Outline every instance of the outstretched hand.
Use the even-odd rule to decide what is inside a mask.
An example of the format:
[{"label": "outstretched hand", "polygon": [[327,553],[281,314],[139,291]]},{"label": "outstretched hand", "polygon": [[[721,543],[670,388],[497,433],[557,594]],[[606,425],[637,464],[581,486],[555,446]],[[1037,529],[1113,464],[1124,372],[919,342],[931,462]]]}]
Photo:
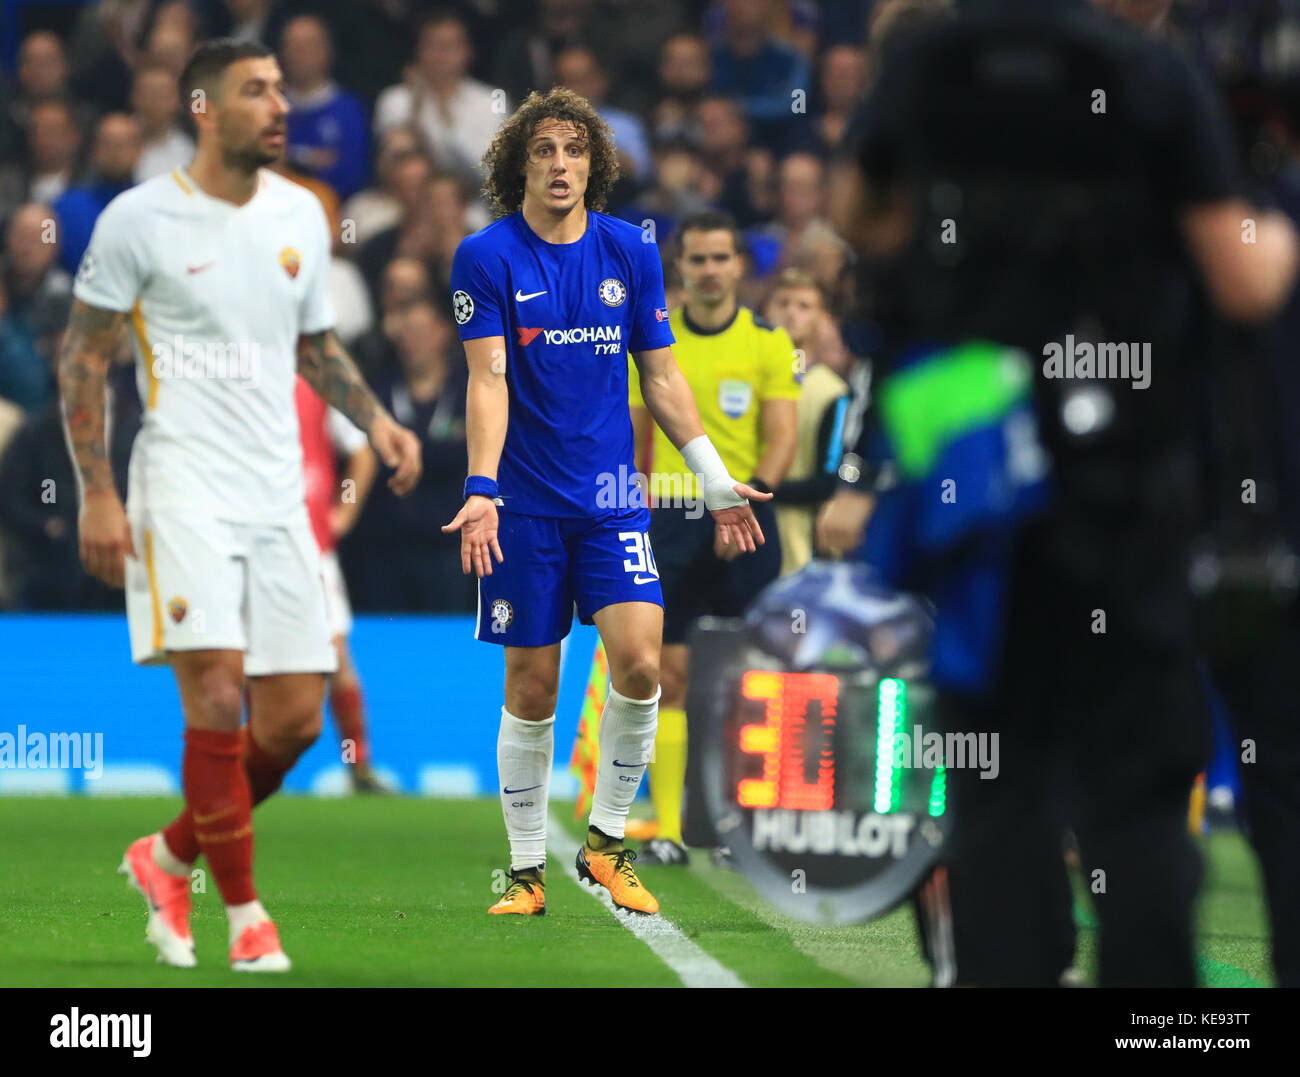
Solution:
[{"label": "outstretched hand", "polygon": [[494,502],[485,496],[471,495],[453,520],[440,529],[446,533],[461,531],[461,548],[462,568],[464,575],[474,571],[479,578],[492,575],[492,556],[501,564],[504,559],[497,537],[498,516]]},{"label": "outstretched hand", "polygon": [[[710,511],[717,525],[716,543],[725,549],[733,548],[740,552],[754,552],[758,545],[765,545],[765,537],[748,501],[771,501],[773,494],[761,492],[744,483],[736,483],[733,489],[738,496],[746,499],[746,504]],[[725,553],[719,556],[730,559]]]}]

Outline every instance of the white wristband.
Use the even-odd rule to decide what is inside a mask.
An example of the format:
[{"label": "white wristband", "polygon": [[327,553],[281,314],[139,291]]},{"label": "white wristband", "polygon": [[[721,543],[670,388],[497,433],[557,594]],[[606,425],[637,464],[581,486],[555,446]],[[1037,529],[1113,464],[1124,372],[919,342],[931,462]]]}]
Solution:
[{"label": "white wristband", "polygon": [[747,502],[733,491],[736,481],[729,474],[719,454],[707,435],[701,435],[685,444],[680,451],[689,470],[696,475],[701,494],[709,511],[740,506]]}]

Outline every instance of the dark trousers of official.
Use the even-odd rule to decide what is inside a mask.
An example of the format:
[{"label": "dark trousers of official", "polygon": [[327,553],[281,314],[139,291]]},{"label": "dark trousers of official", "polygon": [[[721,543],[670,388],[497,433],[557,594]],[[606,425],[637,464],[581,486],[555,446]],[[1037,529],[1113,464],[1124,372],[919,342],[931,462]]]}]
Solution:
[{"label": "dark trousers of official", "polygon": [[1244,803],[1244,817],[1262,869],[1270,914],[1273,964],[1278,987],[1300,987],[1300,611],[1294,607],[1276,621],[1232,638],[1217,639],[1214,624],[1207,633],[1207,659],[1216,688],[1228,709],[1228,716],[1237,739],[1238,758],[1249,749],[1249,755],[1239,765]]},{"label": "dark trousers of official", "polygon": [[1209,756],[1210,725],[1192,649],[1130,630],[1130,616],[1117,604],[1109,610],[1105,633],[1094,632],[1095,610],[1108,604],[1096,587],[1073,583],[1023,544],[1010,586],[1005,657],[994,695],[978,701],[947,692],[940,695],[940,717],[952,732],[998,732],[998,775],[985,780],[977,769],[954,769],[947,775],[953,830],[945,853],[943,907],[930,903],[925,942],[939,982],[943,973],[959,986],[1055,986],[1072,959],[1073,931],[1063,840],[1067,826],[1077,835],[1083,871],[1100,923],[1100,982],[1102,986],[1195,986],[1193,905],[1201,877],[1200,856],[1187,831],[1189,789]]}]

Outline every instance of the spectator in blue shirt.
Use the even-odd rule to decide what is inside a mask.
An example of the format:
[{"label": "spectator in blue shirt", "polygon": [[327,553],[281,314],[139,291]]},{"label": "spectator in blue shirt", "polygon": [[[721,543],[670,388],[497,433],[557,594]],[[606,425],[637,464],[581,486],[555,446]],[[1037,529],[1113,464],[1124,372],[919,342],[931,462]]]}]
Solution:
[{"label": "spectator in blue shirt", "polygon": [[673,141],[682,139],[697,140],[700,134],[694,111],[710,83],[709,46],[701,36],[691,33],[680,33],[672,36],[664,44],[660,55],[657,98],[650,115],[652,141],[656,142]]},{"label": "spectator in blue shirt", "polygon": [[142,152],[142,140],[138,122],[130,114],[112,111],[98,120],[91,156],[91,171],[86,183],[68,188],[52,205],[61,225],[60,241],[62,266],[74,275],[87,246],[97,218],[110,201],[135,183],[135,171]]},{"label": "spectator in blue shirt", "polygon": [[50,240],[57,235],[56,223],[48,206],[30,203],[14,211],[6,230],[0,286],[0,395],[29,411],[38,408],[53,394],[55,343],[65,325],[72,301],[72,280],[56,263],[57,245]]},{"label": "spectator in blue shirt", "polygon": [[770,148],[779,151],[795,117],[796,91],[801,91],[804,111],[813,86],[812,74],[807,60],[789,45],[769,35],[768,26],[769,0],[726,0],[723,36],[711,49],[712,86],[716,92],[740,99],[754,138]]},{"label": "spectator in blue shirt", "polygon": [[369,124],[365,108],[358,97],[340,88],[329,76],[333,57],[328,26],[315,15],[300,15],[287,22],[281,40],[281,63],[286,82],[286,95],[292,108],[288,120],[288,158],[293,167],[331,185],[342,201],[362,189],[368,176]]}]

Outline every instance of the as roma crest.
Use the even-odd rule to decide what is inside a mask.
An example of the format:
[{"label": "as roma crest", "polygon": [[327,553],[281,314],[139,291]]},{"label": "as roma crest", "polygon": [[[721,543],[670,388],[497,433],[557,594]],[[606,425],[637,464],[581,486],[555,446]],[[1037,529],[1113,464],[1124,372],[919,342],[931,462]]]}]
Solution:
[{"label": "as roma crest", "polygon": [[175,597],[169,602],[168,606],[169,612],[174,622],[178,624],[183,620],[187,612],[187,603],[182,597]]},{"label": "as roma crest", "polygon": [[300,258],[298,253],[293,247],[286,247],[281,250],[279,257],[280,263],[291,278],[295,278],[298,274],[300,266]]}]

